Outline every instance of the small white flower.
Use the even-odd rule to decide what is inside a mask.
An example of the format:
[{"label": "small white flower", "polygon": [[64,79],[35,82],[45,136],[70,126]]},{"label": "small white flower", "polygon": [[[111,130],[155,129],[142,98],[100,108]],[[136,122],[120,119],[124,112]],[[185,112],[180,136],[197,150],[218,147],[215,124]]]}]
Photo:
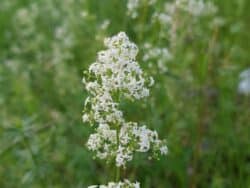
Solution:
[{"label": "small white flower", "polygon": [[110,20],[106,19],[108,20],[104,20],[100,26],[100,29],[104,30],[107,29],[107,28],[110,24]]},{"label": "small white flower", "polygon": [[86,11],[82,11],[80,14],[81,17],[85,18],[90,14]]},{"label": "small white flower", "polygon": [[98,186],[96,185],[90,185],[92,186],[88,186],[88,188],[98,188]]},{"label": "small white flower", "polygon": [[88,114],[84,114],[82,117],[82,121],[84,122],[88,122],[89,120],[89,115]]},{"label": "small white flower", "polygon": [[249,95],[250,93],[250,68],[247,69],[241,72],[240,77],[240,81],[238,87],[238,92],[242,94]]},{"label": "small white flower", "polygon": [[162,155],[166,155],[168,152],[168,148],[166,146],[162,146],[161,148],[160,146],[160,151]]},{"label": "small white flower", "polygon": [[130,180],[125,179],[124,181],[116,182],[109,182],[108,185],[98,185],[100,186],[96,185],[88,186],[88,188],[140,188],[140,184],[139,182],[135,182],[135,183],[128,181]]}]

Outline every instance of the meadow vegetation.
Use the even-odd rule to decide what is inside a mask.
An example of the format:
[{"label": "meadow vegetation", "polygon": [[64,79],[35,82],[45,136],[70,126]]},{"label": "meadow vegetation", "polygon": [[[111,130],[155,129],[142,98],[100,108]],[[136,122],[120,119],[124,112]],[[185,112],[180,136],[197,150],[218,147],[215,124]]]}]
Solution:
[{"label": "meadow vegetation", "polygon": [[[7,188],[84,188],[90,185],[107,184],[111,181],[115,181],[115,164],[106,160],[100,160],[88,146],[89,136],[95,132],[95,127],[88,124],[89,117],[83,116],[87,111],[83,106],[90,90],[82,82],[91,64],[96,61],[98,52],[106,48],[103,42],[105,38],[115,36],[122,30],[138,48],[132,55],[147,78],[153,77],[154,84],[150,84],[150,79],[144,82],[150,86],[149,92],[145,91],[137,95],[125,92],[120,94],[130,96],[121,101],[116,98],[115,102],[119,101],[119,109],[127,121],[136,122],[158,132],[159,138],[166,140],[167,150],[157,146],[156,150],[168,155],[157,155],[157,160],[149,160],[148,155],[135,153],[132,160],[127,160],[126,168],[121,171],[121,177],[132,182],[139,181],[142,188],[225,188],[250,188],[250,54],[250,0],[231,1],[227,0],[71,0],[0,0],[0,188]],[[146,151],[138,148],[133,150]],[[100,123],[97,118],[94,122]],[[138,71],[137,64],[134,69]],[[108,84],[113,80],[107,80]]]}]

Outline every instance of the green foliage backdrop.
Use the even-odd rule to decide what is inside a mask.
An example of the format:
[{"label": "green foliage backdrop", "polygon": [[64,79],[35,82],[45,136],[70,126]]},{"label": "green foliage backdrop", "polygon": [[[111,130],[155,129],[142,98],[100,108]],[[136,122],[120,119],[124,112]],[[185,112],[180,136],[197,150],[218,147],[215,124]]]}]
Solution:
[{"label": "green foliage backdrop", "polygon": [[165,0],[159,0],[154,7],[142,6],[136,19],[132,19],[126,15],[127,8],[125,0],[21,0],[1,0],[0,5],[0,188],[38,188],[43,187],[64,188],[78,188],[97,183],[104,183],[113,178],[112,167],[100,161],[92,159],[92,154],[86,148],[85,144],[91,131],[91,127],[81,121],[83,103],[86,96],[81,80],[83,76],[82,72],[96,59],[96,52],[103,48],[102,40],[106,37],[124,30],[140,49],[138,60],[146,73],[153,76],[156,82],[148,99],[134,103],[124,102],[122,107],[127,119],[145,123],[159,132],[160,136],[168,140],[169,154],[158,161],[150,161],[143,155],[136,156],[136,160],[131,163],[124,173],[124,177],[140,181],[142,186],[146,188],[188,187],[235,188],[250,188],[250,98],[237,93],[240,72],[250,66],[250,11],[250,0],[231,1],[227,0],[213,0],[218,9],[218,16],[224,19],[224,24],[217,28],[208,28],[209,18],[204,18],[191,25],[196,34],[191,37],[182,29],[175,47],[174,57],[166,66],[168,71],[162,74],[154,59],[143,63],[143,56],[146,52],[144,42],[150,42],[158,46],[164,46],[169,41],[159,40],[160,26],[156,24],[150,24],[150,15],[155,10],[160,9]]}]

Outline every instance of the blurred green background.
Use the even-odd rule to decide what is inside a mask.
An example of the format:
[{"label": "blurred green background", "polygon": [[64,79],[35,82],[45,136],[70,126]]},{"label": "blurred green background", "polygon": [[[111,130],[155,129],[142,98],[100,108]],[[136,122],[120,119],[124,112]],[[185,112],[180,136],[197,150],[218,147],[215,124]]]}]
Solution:
[{"label": "blurred green background", "polygon": [[[208,27],[215,16],[202,18],[190,23],[193,18],[184,16],[185,23],[178,34],[171,61],[164,64],[168,70],[162,73],[157,64],[157,59],[151,59],[147,62],[143,62],[143,57],[147,52],[143,46],[147,41],[155,46],[168,47],[169,41],[160,39],[159,33],[168,32],[158,24],[150,21],[152,14],[160,9],[165,0],[158,0],[155,6],[148,5],[146,0],[138,10],[139,14],[134,20],[127,15],[127,0],[0,0],[0,188],[7,188],[65,188],[80,188],[99,183],[104,184],[113,179],[112,168],[102,161],[92,159],[92,155],[85,146],[89,134],[93,131],[89,125],[82,123],[81,119],[84,100],[87,95],[81,82],[83,72],[95,60],[97,52],[103,48],[103,39],[124,30],[133,42],[137,43],[140,50],[138,60],[146,73],[153,76],[156,82],[148,99],[132,103],[126,103],[122,105],[127,120],[145,123],[159,132],[161,138],[166,138],[168,142],[169,154],[158,161],[148,161],[145,154],[140,154],[129,165],[122,176],[131,180],[138,180],[143,188],[199,188],[250,188],[250,97],[237,92],[240,72],[250,67],[250,11],[250,0],[229,1],[225,0],[211,0],[218,8],[217,17],[224,19],[220,27]],[[187,26],[192,28],[191,34]]]}]

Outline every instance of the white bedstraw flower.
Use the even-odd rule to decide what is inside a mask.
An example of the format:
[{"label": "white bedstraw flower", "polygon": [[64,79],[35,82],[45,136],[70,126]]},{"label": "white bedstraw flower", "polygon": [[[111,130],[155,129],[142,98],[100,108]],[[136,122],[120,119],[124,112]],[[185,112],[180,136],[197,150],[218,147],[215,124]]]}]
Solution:
[{"label": "white bedstraw flower", "polygon": [[[166,147],[164,141],[159,140],[157,132],[149,129],[145,126],[140,126],[135,122],[126,122],[124,118],[123,113],[119,108],[120,100],[124,98],[135,100],[147,97],[149,95],[149,91],[148,87],[154,85],[154,79],[150,77],[146,77],[136,60],[138,49],[136,45],[132,43],[124,32],[121,32],[110,38],[105,38],[104,43],[106,49],[98,53],[97,60],[92,64],[91,64],[83,81],[86,89],[90,95],[86,98],[85,105],[84,114],[82,118],[84,122],[89,122],[96,125],[95,133],[91,134],[87,142],[88,149],[94,152],[96,157],[101,159],[110,160],[115,160],[116,166],[121,167],[125,167],[127,163],[132,160],[135,152],[144,152],[151,151],[155,154],[166,154]],[[127,179],[123,182],[119,182],[117,183],[111,182],[107,185],[93,185],[93,187],[107,188],[139,188],[139,183],[130,183]]]}]

